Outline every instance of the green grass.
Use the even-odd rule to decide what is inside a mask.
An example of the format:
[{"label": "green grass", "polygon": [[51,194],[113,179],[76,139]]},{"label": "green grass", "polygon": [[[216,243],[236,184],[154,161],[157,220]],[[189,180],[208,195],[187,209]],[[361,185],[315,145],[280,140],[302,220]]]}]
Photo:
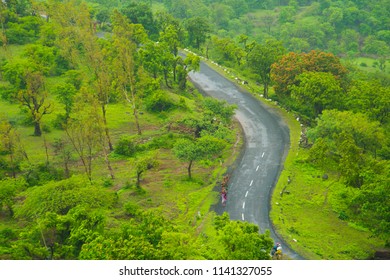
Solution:
[{"label": "green grass", "polygon": [[[285,169],[276,187],[272,200],[272,206],[271,217],[278,231],[292,247],[305,257],[311,259],[368,259],[376,248],[383,243],[379,240],[371,237],[369,232],[365,229],[352,224],[339,218],[339,213],[336,213],[333,206],[335,193],[341,188],[346,188],[337,179],[337,177],[330,175],[328,180],[322,180],[323,173],[319,170],[299,159],[304,159],[307,153],[307,150],[299,150],[299,156],[294,159],[291,164],[287,164]],[[280,192],[284,189],[290,193],[285,193],[281,197]],[[291,183],[287,184],[287,176],[291,177]]]},{"label": "green grass", "polygon": [[[291,247],[304,257],[308,259],[332,259],[341,260],[370,258],[375,249],[383,246],[383,241],[371,236],[368,230],[350,222],[341,220],[335,209],[341,208],[338,193],[345,191],[345,187],[336,176],[329,174],[329,180],[322,180],[322,172],[304,161],[307,157],[308,150],[298,146],[302,129],[294,113],[288,112],[273,102],[260,97],[262,86],[253,86],[255,81],[249,81],[249,86],[242,86],[247,90],[272,109],[277,111],[289,128],[290,134],[290,148],[284,163],[284,167],[272,195],[270,217],[277,231]],[[238,72],[230,69],[228,73],[210,63],[213,68],[233,81],[235,76],[246,81]],[[284,190],[288,190],[290,194],[279,195]],[[289,175],[292,180],[291,184],[287,183]],[[274,91],[270,89],[270,97]]]},{"label": "green grass", "polygon": [[[346,61],[350,61],[352,64],[357,66],[360,70],[369,72],[374,73],[382,70],[379,69],[378,59],[376,59],[368,57],[357,57],[348,60]],[[390,73],[390,60],[386,60],[385,66],[385,70],[384,72],[388,74]]]}]

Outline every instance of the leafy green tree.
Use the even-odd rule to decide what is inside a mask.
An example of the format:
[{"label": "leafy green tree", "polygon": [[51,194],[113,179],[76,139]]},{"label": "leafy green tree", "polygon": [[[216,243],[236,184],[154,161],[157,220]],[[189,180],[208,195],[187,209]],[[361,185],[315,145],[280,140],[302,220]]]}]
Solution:
[{"label": "leafy green tree", "polygon": [[27,185],[24,179],[20,178],[16,179],[14,178],[10,179],[11,178],[7,179],[0,180],[0,211],[2,210],[4,206],[8,209],[9,215],[9,216],[13,218],[14,212],[13,208],[16,201],[16,197],[18,193],[19,193],[25,189]]},{"label": "leafy green tree", "polygon": [[277,61],[285,51],[285,50],[281,42],[273,40],[268,40],[265,44],[261,45],[260,44],[256,44],[249,54],[247,60],[249,67],[256,73],[263,85],[263,96],[268,99],[268,91],[271,80],[270,71],[271,73],[271,65]]},{"label": "leafy green tree", "polygon": [[378,236],[382,238],[387,242],[389,241],[390,218],[389,216],[390,210],[389,180],[388,175],[390,170],[388,162],[382,162],[374,176],[365,184],[361,188],[359,192],[352,198],[350,206],[350,212],[356,216],[360,223],[371,229],[375,236]]},{"label": "leafy green tree", "polygon": [[195,47],[196,49],[200,49],[201,45],[205,43],[209,33],[210,33],[211,29],[209,23],[207,19],[202,17],[195,17],[187,20],[185,26],[188,33],[188,39],[189,45]]},{"label": "leafy green tree", "polygon": [[151,244],[141,236],[133,236],[130,238],[125,238],[121,236],[99,236],[92,241],[83,245],[78,259],[85,260],[150,260],[155,259],[155,250]]},{"label": "leafy green tree", "polygon": [[136,186],[139,187],[140,187],[141,176],[147,171],[151,169],[156,168],[158,167],[159,163],[155,156],[144,156],[140,158],[139,158],[134,161],[134,165],[136,173]]},{"label": "leafy green tree", "polygon": [[[237,44],[235,41],[229,38],[219,38],[215,36],[212,38],[214,53],[215,53],[216,61],[220,61],[220,62],[225,64],[228,65],[231,63],[237,64],[239,67],[242,63],[242,61],[246,54],[244,50],[239,46]],[[246,42],[244,47],[247,47]]]},{"label": "leafy green tree", "polygon": [[213,21],[218,29],[228,29],[230,20],[233,16],[234,14],[234,10],[229,6],[225,4],[221,3],[213,3],[211,7],[211,12],[212,10],[211,16]]},{"label": "leafy green tree", "polygon": [[130,104],[133,111],[134,119],[136,124],[138,135],[142,133],[138,118],[139,95],[141,90],[137,81],[137,77],[141,75],[139,65],[137,59],[137,51],[138,45],[146,41],[147,36],[142,25],[132,24],[122,15],[118,12],[114,12],[113,19],[113,29],[114,33],[113,44],[114,48],[113,57],[114,70],[117,88],[123,95],[124,99]]},{"label": "leafy green tree", "polygon": [[50,108],[50,104],[47,99],[47,92],[44,85],[44,78],[42,74],[38,72],[27,72],[24,77],[26,84],[26,89],[20,89],[16,97],[16,98],[21,105],[27,109],[34,125],[34,136],[42,136],[41,121],[44,115],[51,113]]},{"label": "leafy green tree", "polygon": [[390,98],[390,91],[389,87],[382,86],[378,81],[371,81],[353,80],[348,90],[345,103],[346,103],[346,107],[355,112],[365,112],[369,116],[371,120],[375,120],[380,122],[381,124],[385,124],[389,122],[389,118]]},{"label": "leafy green tree", "polygon": [[297,85],[292,85],[290,88],[292,98],[298,101],[300,105],[307,108],[307,114],[313,119],[320,115],[324,109],[333,109],[339,107],[340,101],[343,101],[343,91],[338,80],[330,73],[322,72],[305,72],[296,77]]},{"label": "leafy green tree", "polygon": [[[314,145],[310,152],[311,154],[311,159],[330,170],[334,167],[344,178],[348,185],[356,187],[361,187],[365,182],[365,175],[374,165],[370,163],[372,157],[375,158],[377,151],[383,146],[385,134],[382,128],[380,127],[379,122],[371,121],[362,113],[353,113],[348,111],[340,112],[336,110],[325,110],[318,119],[318,123],[316,127],[309,130],[308,135],[310,140],[314,141]],[[326,167],[325,162],[330,163]]]},{"label": "leafy green tree", "polygon": [[22,149],[19,136],[16,130],[10,123],[6,118],[1,116],[0,121],[0,160],[2,167],[2,171],[4,171],[4,176],[11,176],[12,178],[16,178],[16,173],[20,168],[19,166],[23,158],[21,150]]},{"label": "leafy green tree", "polygon": [[216,228],[219,236],[218,238],[223,246],[224,250],[223,259],[233,260],[237,259],[256,260],[269,260],[270,258],[269,252],[270,252],[273,245],[273,241],[270,237],[269,230],[264,234],[259,234],[259,230],[258,226],[250,223],[239,221],[232,221],[227,218],[228,214],[225,212],[222,216],[218,216],[215,218]]},{"label": "leafy green tree", "polygon": [[77,92],[76,88],[72,84],[68,83],[64,83],[62,84],[57,84],[53,91],[59,101],[64,105],[65,113],[65,117],[64,124],[65,122],[65,125],[69,118],[71,113],[74,106],[74,99]]},{"label": "leafy green tree", "polygon": [[72,158],[72,154],[70,145],[69,141],[67,141],[64,137],[59,139],[55,139],[54,143],[52,143],[52,145],[54,149],[54,154],[59,157],[63,165],[64,175],[65,179],[69,178],[70,176],[70,168],[69,166],[71,162]]},{"label": "leafy green tree", "polygon": [[46,212],[41,216],[35,217],[32,223],[25,229],[21,233],[18,240],[14,243],[14,259],[60,259],[64,260],[73,259],[77,259],[81,250],[82,245],[94,239],[102,233],[105,219],[101,211],[92,208],[81,206],[75,206],[65,215],[52,212]]},{"label": "leafy green tree", "polygon": [[187,139],[181,139],[176,142],[173,150],[175,154],[180,160],[189,162],[187,169],[189,178],[191,179],[191,169],[195,161],[206,160],[219,155],[225,147],[226,145],[224,141],[211,136],[204,136],[194,141]]},{"label": "leafy green tree", "polygon": [[81,95],[77,101],[77,108],[67,123],[64,127],[67,138],[80,159],[84,168],[86,174],[90,181],[92,181],[92,163],[94,155],[100,150],[101,146],[105,147],[106,143],[103,136],[103,121],[101,116],[97,112],[97,106],[96,101],[87,88],[82,88],[80,93]]},{"label": "leafy green tree", "polygon": [[51,212],[60,215],[65,215],[73,208],[77,206],[82,206],[88,208],[108,208],[113,206],[116,200],[114,193],[96,184],[91,184],[87,178],[80,176],[74,176],[68,179],[56,182],[52,181],[42,186],[28,188],[24,193],[19,194],[21,201],[15,207],[15,213],[16,217],[30,218],[33,219],[38,217],[42,217],[47,213]]},{"label": "leafy green tree", "polygon": [[149,36],[154,36],[158,34],[157,29],[152,10],[152,6],[149,3],[136,1],[131,1],[119,11],[129,19],[131,23],[136,24],[141,24],[146,29]]},{"label": "leafy green tree", "polygon": [[198,71],[200,67],[200,58],[196,55],[191,54],[187,54],[187,56],[183,59],[179,57],[177,60],[178,61],[176,70],[177,74],[177,77],[179,88],[183,90],[186,89],[187,77],[188,73],[191,71]]}]

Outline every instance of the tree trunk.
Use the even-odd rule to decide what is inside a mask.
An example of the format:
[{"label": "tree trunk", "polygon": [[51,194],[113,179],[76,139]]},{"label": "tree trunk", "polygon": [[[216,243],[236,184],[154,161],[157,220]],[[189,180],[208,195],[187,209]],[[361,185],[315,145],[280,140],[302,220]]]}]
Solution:
[{"label": "tree trunk", "polygon": [[142,133],[139,123],[138,117],[137,110],[135,107],[135,104],[133,105],[134,109],[133,107],[133,112],[134,116],[137,129],[138,136],[139,135],[143,134]]},{"label": "tree trunk", "polygon": [[263,94],[264,98],[268,98],[268,87],[269,89],[268,83],[264,83],[263,88],[264,86]]},{"label": "tree trunk", "polygon": [[14,213],[13,209],[11,205],[8,205],[7,207],[9,211],[10,217],[13,217]]},{"label": "tree trunk", "polygon": [[137,172],[137,179],[136,186],[139,187],[140,187],[140,182],[141,174],[144,172]]},{"label": "tree trunk", "polygon": [[34,136],[41,136],[42,134],[40,123],[39,121],[35,121],[34,124]]},{"label": "tree trunk", "polygon": [[193,162],[192,160],[191,160],[187,169],[188,169],[188,173],[189,179],[193,178],[191,176],[191,169]]},{"label": "tree trunk", "polygon": [[102,144],[103,148],[104,158],[107,165],[107,167],[110,173],[111,179],[115,179],[114,173],[108,157],[108,154],[104,140]]},{"label": "tree trunk", "polygon": [[10,156],[10,164],[11,166],[12,178],[16,178],[15,164],[14,161],[13,152],[11,149]]},{"label": "tree trunk", "polygon": [[64,171],[65,175],[64,173],[65,178],[69,178],[70,177],[70,173],[68,165],[68,162],[66,161],[64,161]]},{"label": "tree trunk", "polygon": [[113,147],[111,139],[109,134],[109,130],[107,124],[106,113],[106,109],[104,103],[102,106],[102,112],[103,118],[104,128],[108,143],[109,149],[111,151],[115,150],[113,148]]}]

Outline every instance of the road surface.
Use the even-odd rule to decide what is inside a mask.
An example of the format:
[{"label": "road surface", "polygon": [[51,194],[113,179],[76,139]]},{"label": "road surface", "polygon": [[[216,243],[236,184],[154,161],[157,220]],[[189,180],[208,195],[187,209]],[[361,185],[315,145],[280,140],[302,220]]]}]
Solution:
[{"label": "road surface", "polygon": [[221,214],[225,211],[229,213],[231,219],[247,221],[258,225],[262,234],[266,229],[270,230],[272,239],[282,244],[283,253],[292,259],[303,259],[298,254],[291,250],[273,229],[269,216],[271,195],[280,173],[283,168],[283,163],[290,144],[289,129],[273,109],[263,104],[250,94],[212,69],[205,63],[201,61],[200,72],[190,72],[189,78],[202,93],[215,98],[225,100],[230,104],[236,104],[238,108],[235,116],[242,126],[245,136],[245,146],[241,156],[237,161],[228,185],[228,200],[225,207],[220,203],[215,209],[217,213]]}]

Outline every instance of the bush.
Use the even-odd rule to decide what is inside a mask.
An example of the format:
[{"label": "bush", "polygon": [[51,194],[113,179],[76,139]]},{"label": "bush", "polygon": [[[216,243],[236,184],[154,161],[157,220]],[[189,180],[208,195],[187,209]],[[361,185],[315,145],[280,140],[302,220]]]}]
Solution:
[{"label": "bush", "polygon": [[132,202],[128,202],[124,205],[124,209],[126,213],[127,214],[131,216],[136,216],[139,212],[140,210],[138,205]]},{"label": "bush", "polygon": [[174,108],[175,107],[175,103],[162,91],[156,91],[145,100],[145,104],[147,111],[152,112],[158,112],[167,111]]},{"label": "bush", "polygon": [[114,151],[116,154],[130,157],[134,155],[136,151],[136,147],[134,143],[131,138],[127,136],[123,136],[118,142],[115,147],[114,150]]},{"label": "bush", "polygon": [[173,133],[169,133],[163,135],[154,137],[152,140],[147,142],[147,143],[140,145],[139,149],[137,146],[137,150],[143,151],[146,150],[165,149],[172,149],[176,140],[176,138]]}]

